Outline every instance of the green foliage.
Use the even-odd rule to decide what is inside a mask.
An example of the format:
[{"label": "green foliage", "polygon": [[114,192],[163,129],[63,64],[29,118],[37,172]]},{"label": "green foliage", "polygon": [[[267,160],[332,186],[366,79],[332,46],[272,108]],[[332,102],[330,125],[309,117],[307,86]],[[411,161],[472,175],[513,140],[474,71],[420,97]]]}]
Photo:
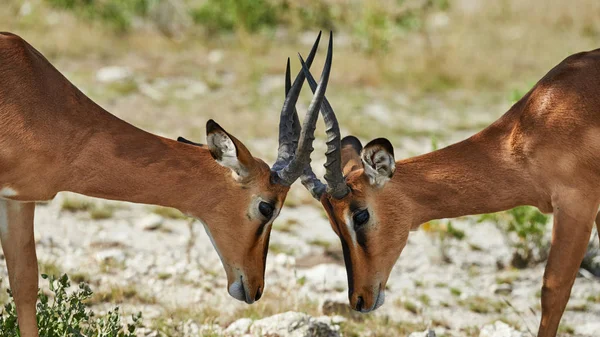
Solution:
[{"label": "green foliage", "polygon": [[277,22],[277,11],[275,6],[265,0],[207,0],[201,7],[192,11],[192,16],[195,22],[202,25],[211,32],[220,32],[224,31],[228,32],[240,29],[250,32],[256,32],[265,28],[273,28]]},{"label": "green foliage", "polygon": [[[132,316],[132,324],[123,325],[121,321],[121,315],[118,307],[103,316],[96,318],[94,312],[86,308],[86,301],[90,299],[93,293],[87,284],[80,283],[77,290],[70,293],[66,292],[70,286],[70,281],[66,274],[59,278],[43,274],[41,278],[49,280],[50,297],[41,291],[38,293],[37,318],[40,336],[51,337],[74,337],[87,336],[110,337],[134,337],[136,329],[141,326],[141,313]],[[0,314],[0,330],[3,336],[21,336],[17,325],[16,306],[9,290],[10,299]]]},{"label": "green foliage", "polygon": [[523,268],[532,263],[541,261],[546,258],[546,248],[547,244],[544,239],[549,216],[540,213],[536,208],[528,206],[520,206],[505,212],[482,215],[479,221],[492,221],[506,234],[509,241],[514,250],[512,265],[518,268]]},{"label": "green foliage", "polygon": [[118,31],[123,32],[127,31],[131,26],[133,19],[137,16],[144,16],[148,13],[150,6],[162,0],[46,0],[51,5],[56,8],[70,10],[86,19],[93,20],[98,20],[110,25]]}]

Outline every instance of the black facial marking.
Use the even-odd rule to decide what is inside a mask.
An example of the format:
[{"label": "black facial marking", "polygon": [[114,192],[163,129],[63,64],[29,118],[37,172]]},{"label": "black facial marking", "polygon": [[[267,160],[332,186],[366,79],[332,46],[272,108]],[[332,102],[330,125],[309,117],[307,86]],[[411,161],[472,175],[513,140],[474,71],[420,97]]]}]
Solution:
[{"label": "black facial marking", "polygon": [[358,231],[357,230],[356,235],[357,242],[365,252],[366,254],[367,250],[367,239],[366,232],[364,231]]},{"label": "black facial marking", "polygon": [[[350,251],[345,239],[342,234],[341,227],[333,215],[330,220],[335,224],[337,229],[341,243],[343,252],[345,267],[346,267],[348,283],[348,295],[350,299],[352,297],[354,285],[353,280],[353,272]],[[324,203],[328,210],[328,214],[334,214],[330,203],[327,199]]]},{"label": "black facial marking", "polygon": [[256,236],[259,237],[261,236],[264,231],[265,227],[269,220],[264,220],[266,221],[262,222],[256,232]]}]

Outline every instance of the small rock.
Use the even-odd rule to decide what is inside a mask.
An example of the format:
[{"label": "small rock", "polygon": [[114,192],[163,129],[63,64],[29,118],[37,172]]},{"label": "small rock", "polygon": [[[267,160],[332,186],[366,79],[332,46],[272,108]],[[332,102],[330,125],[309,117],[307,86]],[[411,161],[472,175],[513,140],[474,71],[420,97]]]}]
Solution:
[{"label": "small rock", "polygon": [[369,105],[365,108],[364,113],[372,117],[382,124],[386,124],[391,122],[391,116],[389,110],[387,106],[381,103],[375,103],[370,105]]},{"label": "small rock", "polygon": [[421,332],[414,332],[409,335],[409,337],[436,337],[434,330],[428,329],[428,330]]},{"label": "small rock", "polygon": [[575,327],[575,333],[578,335],[586,335],[592,336],[597,335],[598,331],[600,331],[600,322],[587,322],[589,323],[580,324]]},{"label": "small rock", "polygon": [[261,80],[258,87],[258,91],[261,96],[264,96],[277,89],[283,88],[282,87],[282,79],[280,75],[274,76],[276,75],[265,75]]},{"label": "small rock", "polygon": [[132,71],[126,67],[110,66],[108,67],[104,67],[97,71],[96,75],[96,79],[101,82],[106,83],[121,81],[132,77]]},{"label": "small rock", "polygon": [[211,64],[215,64],[220,62],[223,58],[224,54],[222,50],[220,50],[216,49],[218,50],[213,50],[209,52],[208,56],[208,60]]},{"label": "small rock", "polygon": [[485,325],[480,331],[479,337],[525,337],[525,334],[511,327],[505,323],[500,321],[496,321],[493,325]]},{"label": "small rock", "polygon": [[247,333],[249,329],[253,322],[252,319],[248,318],[241,318],[230,324],[224,331],[226,335],[236,335],[234,336],[241,335]]},{"label": "small rock", "polygon": [[163,225],[164,221],[164,218],[156,214],[151,214],[143,218],[138,221],[137,225],[144,230],[146,230],[150,231],[155,230],[159,228]]},{"label": "small rock", "polygon": [[332,337],[336,337],[340,336],[339,331],[339,327],[326,322],[321,319],[318,320],[306,314],[297,312],[288,312],[279,314],[263,319],[254,322],[250,328],[250,333],[254,335],[261,336],[269,335],[273,336],[290,337],[309,337],[313,336]]},{"label": "small rock", "polygon": [[504,295],[509,295],[511,294],[513,289],[511,284],[503,283],[501,284],[495,285],[493,288],[493,290],[495,294]]},{"label": "small rock", "polygon": [[174,92],[174,96],[181,99],[190,100],[202,95],[208,92],[209,88],[204,82],[195,80],[193,81],[189,81],[185,87],[177,90]]},{"label": "small rock", "polygon": [[122,250],[118,249],[114,248],[116,249],[110,249],[101,251],[96,253],[96,260],[99,262],[105,262],[109,260],[112,260],[119,263],[124,262],[126,257],[124,252]]}]

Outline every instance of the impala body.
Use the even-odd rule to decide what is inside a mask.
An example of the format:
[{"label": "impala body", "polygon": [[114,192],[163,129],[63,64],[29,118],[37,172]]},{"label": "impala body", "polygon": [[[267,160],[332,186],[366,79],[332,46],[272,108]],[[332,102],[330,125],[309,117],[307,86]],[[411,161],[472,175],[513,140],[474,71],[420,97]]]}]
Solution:
[{"label": "impala body", "polygon": [[[406,244],[409,231],[430,220],[501,211],[521,205],[531,205],[554,215],[551,248],[543,280],[541,301],[542,315],[538,336],[547,337],[555,335],[589,239],[594,220],[599,223],[598,209],[600,202],[600,50],[574,54],[556,66],[498,120],[482,131],[463,141],[418,157],[395,161],[392,146],[388,140],[381,138],[372,141],[363,147],[357,138],[350,136],[340,140],[337,122],[328,101],[323,102],[322,112],[328,119],[327,185],[326,192],[313,193],[326,210],[332,227],[341,240],[348,276],[350,305],[355,309],[366,312],[376,309],[383,303],[385,286],[391,270]],[[316,85],[307,68],[303,68],[313,89]]]},{"label": "impala body", "polygon": [[[52,199],[59,191],[69,191],[95,197],[172,207],[201,220],[222,261],[228,280],[228,291],[236,299],[251,303],[260,298],[264,288],[264,274],[271,224],[278,215],[290,186],[303,172],[310,159],[314,128],[325,90],[331,62],[331,43],[321,85],[314,96],[301,130],[295,106],[305,75],[301,70],[291,86],[288,63],[286,97],[281,113],[278,158],[272,168],[252,154],[242,143],[212,120],[207,123],[207,145],[201,145],[182,139],[176,141],[157,136],[139,129],[110,114],[90,100],[65,78],[34,48],[18,36],[8,33],[0,33],[0,237],[16,304],[20,330],[23,337],[37,336],[35,305],[38,286],[38,276],[33,227],[35,201]],[[309,57],[313,59],[320,37],[320,33]]]}]

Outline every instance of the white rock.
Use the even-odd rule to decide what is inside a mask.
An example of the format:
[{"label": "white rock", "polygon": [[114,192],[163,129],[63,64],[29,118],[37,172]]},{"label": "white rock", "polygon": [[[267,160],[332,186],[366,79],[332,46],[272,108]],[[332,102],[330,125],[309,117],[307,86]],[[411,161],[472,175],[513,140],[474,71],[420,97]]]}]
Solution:
[{"label": "white rock", "polygon": [[293,312],[288,312],[279,314],[263,319],[254,322],[250,329],[250,333],[254,335],[261,336],[270,335],[284,337],[307,337],[311,336],[334,337],[339,336],[339,327],[328,324],[317,320],[310,316],[303,313]]},{"label": "white rock", "polygon": [[22,16],[27,16],[31,14],[33,7],[32,9],[32,5],[30,1],[27,1],[23,3],[19,10],[19,15]]},{"label": "white rock", "polygon": [[312,286],[314,290],[321,291],[326,291],[341,288],[345,288],[347,285],[347,279],[345,267],[334,264],[321,264],[312,268],[304,270],[298,270],[298,277],[305,277],[306,283]]},{"label": "white rock", "polygon": [[173,93],[175,97],[181,99],[190,100],[202,95],[208,92],[209,88],[204,82],[195,80],[197,81],[189,81],[185,87],[177,90]]},{"label": "white rock", "polygon": [[282,76],[280,75],[274,76],[276,75],[265,75],[261,80],[259,84],[258,91],[260,95],[264,96],[277,89],[280,89],[283,94],[283,85]]},{"label": "white rock", "polygon": [[366,106],[364,113],[372,117],[381,123],[389,123],[391,120],[391,116],[389,110],[389,108],[385,105],[381,103],[376,103]]},{"label": "white rock", "polygon": [[493,325],[485,325],[480,331],[479,337],[524,337],[525,334],[511,327],[505,323],[500,321],[496,321]]},{"label": "white rock", "polygon": [[208,60],[211,64],[215,64],[220,62],[223,58],[224,54],[222,50],[216,49],[218,50],[213,50],[209,52],[208,56]]},{"label": "white rock", "polygon": [[104,67],[98,70],[96,74],[96,79],[101,82],[108,83],[125,80],[132,77],[132,71],[126,67],[110,66],[108,67]]},{"label": "white rock", "polygon": [[137,222],[137,226],[142,229],[150,231],[155,230],[159,228],[163,225],[164,221],[164,218],[159,215],[155,214],[150,214],[142,218]]},{"label": "white rock", "polygon": [[227,335],[232,335],[236,336],[238,335],[242,335],[248,332],[249,329],[253,322],[252,319],[248,318],[241,318],[230,324],[223,332]]},{"label": "white rock", "polygon": [[414,332],[409,335],[409,337],[436,337],[434,330],[429,329],[422,332]]},{"label": "white rock", "polygon": [[505,283],[501,284],[495,285],[492,287],[494,293],[496,294],[503,295],[509,295],[511,294],[513,289],[512,285]]},{"label": "white rock", "polygon": [[161,92],[148,83],[147,83],[143,81],[138,81],[138,90],[144,95],[155,101],[159,101],[163,100],[164,96]]},{"label": "white rock", "polygon": [[586,335],[593,336],[597,335],[600,330],[600,322],[589,322],[587,323],[581,324],[576,326],[575,329],[575,333],[578,335]]},{"label": "white rock", "polygon": [[96,253],[96,260],[99,262],[105,262],[109,260],[112,260],[119,263],[125,261],[126,256],[125,255],[125,254],[122,250],[114,248],[115,249],[109,249],[100,251]]}]

